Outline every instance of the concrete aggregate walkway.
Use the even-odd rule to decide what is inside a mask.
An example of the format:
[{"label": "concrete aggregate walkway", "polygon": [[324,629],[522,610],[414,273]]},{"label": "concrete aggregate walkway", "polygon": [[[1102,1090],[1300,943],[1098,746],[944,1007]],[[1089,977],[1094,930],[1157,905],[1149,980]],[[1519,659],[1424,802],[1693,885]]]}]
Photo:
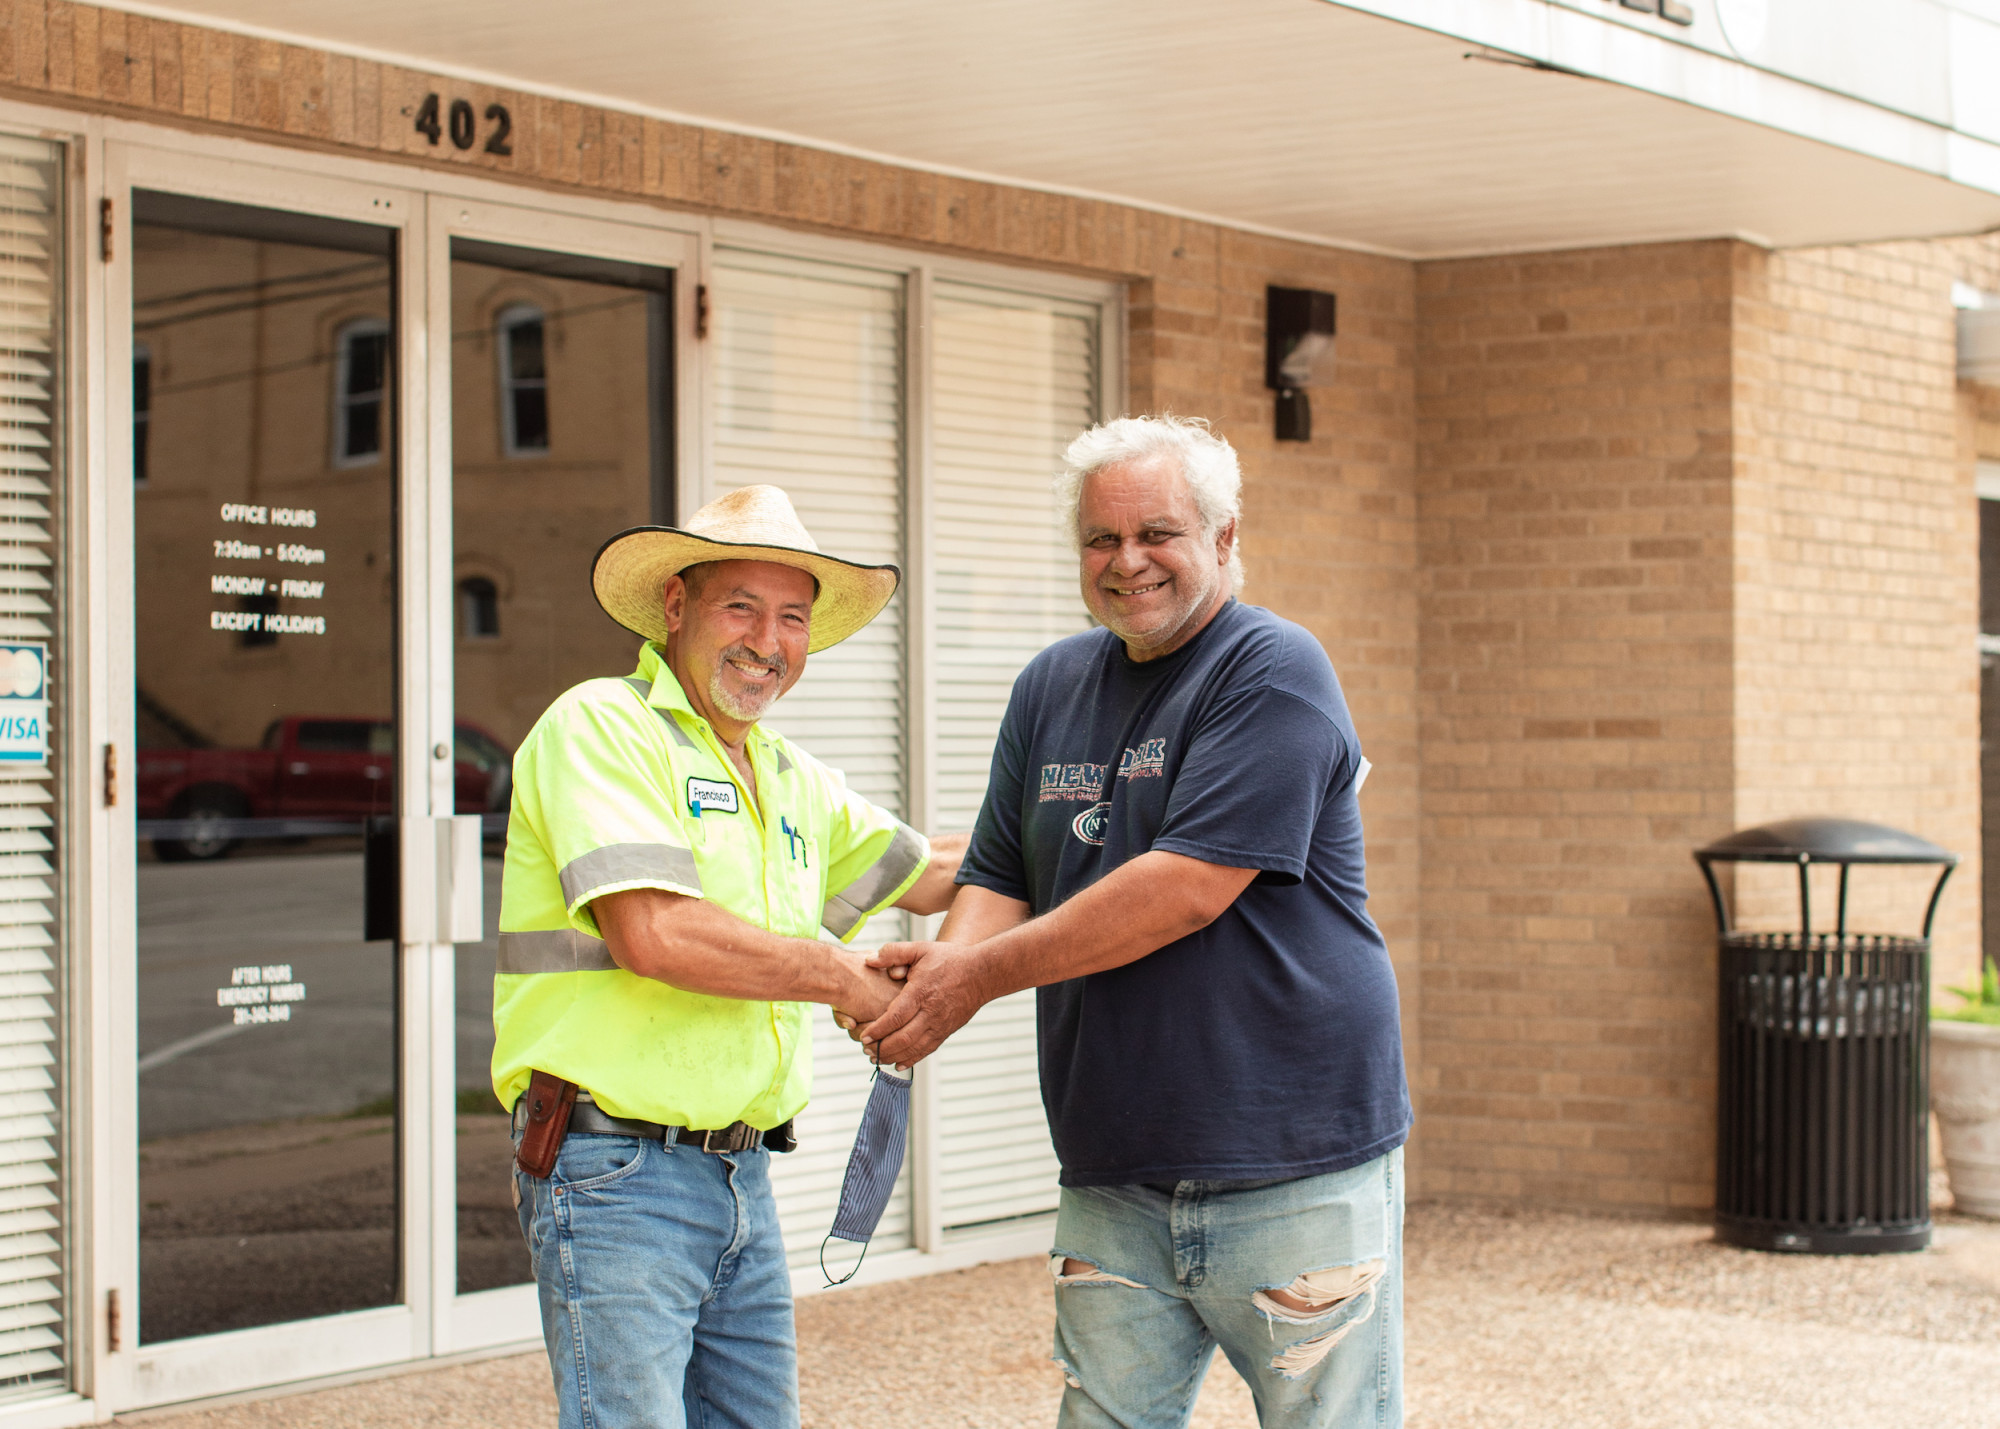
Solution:
[{"label": "concrete aggregate walkway", "polygon": [[[1915,1256],[1827,1258],[1762,1255],[1715,1246],[1705,1225],[1456,1207],[1415,1207],[1408,1220],[1408,1400],[1410,1429],[1722,1429],[1819,1429],[1830,1422],[1886,1429],[1991,1429],[2000,1423],[2000,1224],[1941,1217],[1934,1250]],[[802,1394],[806,1429],[1049,1429],[1062,1381],[1047,1359],[1052,1306],[1045,1262],[1030,1260],[804,1300],[799,1307]],[[545,1363],[530,1354],[146,1420],[165,1429],[539,1429],[555,1422]],[[1194,1414],[1195,1429],[1247,1429],[1257,1423],[1248,1386],[1218,1357]]]}]

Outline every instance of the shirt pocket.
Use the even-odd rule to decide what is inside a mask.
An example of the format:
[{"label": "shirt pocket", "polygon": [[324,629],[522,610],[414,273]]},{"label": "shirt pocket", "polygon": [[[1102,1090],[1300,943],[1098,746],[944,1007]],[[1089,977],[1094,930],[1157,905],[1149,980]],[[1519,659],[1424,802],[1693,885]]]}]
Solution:
[{"label": "shirt pocket", "polygon": [[791,909],[801,936],[816,937],[820,929],[825,897],[824,893],[820,842],[806,835],[797,841],[797,853],[787,859],[786,887]]}]

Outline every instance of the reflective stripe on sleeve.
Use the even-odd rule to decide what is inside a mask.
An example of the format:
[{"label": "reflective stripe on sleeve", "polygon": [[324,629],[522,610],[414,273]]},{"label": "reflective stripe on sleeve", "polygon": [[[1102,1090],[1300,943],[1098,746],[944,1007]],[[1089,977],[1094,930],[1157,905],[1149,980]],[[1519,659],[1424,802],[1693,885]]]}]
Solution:
[{"label": "reflective stripe on sleeve", "polygon": [[579,856],[560,871],[560,882],[566,903],[572,906],[593,890],[614,884],[664,880],[702,892],[702,883],[690,850],[663,843],[625,843],[604,846]]},{"label": "reflective stripe on sleeve", "polygon": [[899,821],[889,845],[881,857],[848,886],[829,898],[824,907],[822,925],[837,937],[845,938],[864,917],[908,879],[927,856],[925,840],[915,831]]},{"label": "reflective stripe on sleeve", "polygon": [[604,941],[571,928],[499,934],[496,973],[509,975],[617,970],[617,965]]},{"label": "reflective stripe on sleeve", "polygon": [[783,748],[779,747],[776,752],[776,772],[781,775],[791,772],[793,767]]},{"label": "reflective stripe on sleeve", "polygon": [[638,676],[625,677],[625,682],[639,694],[643,702],[658,715],[677,744],[684,748],[698,747],[667,710],[650,704],[651,684]]}]

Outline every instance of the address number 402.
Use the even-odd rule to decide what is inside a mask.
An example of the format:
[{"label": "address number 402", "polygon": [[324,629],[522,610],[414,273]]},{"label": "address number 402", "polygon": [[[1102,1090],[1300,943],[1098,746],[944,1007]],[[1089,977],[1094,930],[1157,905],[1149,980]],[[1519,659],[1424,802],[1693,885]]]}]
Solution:
[{"label": "address number 402", "polygon": [[[432,146],[438,145],[442,136],[448,133],[454,147],[462,151],[471,149],[476,139],[476,124],[473,106],[463,98],[452,101],[447,109],[441,111],[440,95],[434,92],[428,94],[416,112],[414,130],[424,135]],[[492,103],[484,110],[484,119],[493,126],[483,146],[484,152],[504,156],[513,154],[510,139],[512,123],[510,112],[502,104]]]}]

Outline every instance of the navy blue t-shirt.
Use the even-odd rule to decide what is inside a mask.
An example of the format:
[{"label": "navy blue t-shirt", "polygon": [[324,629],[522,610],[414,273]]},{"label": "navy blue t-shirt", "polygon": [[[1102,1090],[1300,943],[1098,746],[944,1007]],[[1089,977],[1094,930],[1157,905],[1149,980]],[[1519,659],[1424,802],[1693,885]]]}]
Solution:
[{"label": "navy blue t-shirt", "polygon": [[1122,967],[1038,989],[1041,1086],[1065,1185],[1290,1178],[1359,1166],[1404,1142],[1411,1120],[1400,1039],[1396,984],[1384,942],[1366,910],[1362,827],[1355,795],[1360,746],[1329,658],[1309,633],[1267,611],[1232,601],[1186,646],[1153,662],[1133,662],[1108,629],[1073,636],[1043,651],[1016,680],[993,757],[989,789],[958,880],[1026,902],[1041,915],[1149,849],[1262,872],[1211,926]]}]

